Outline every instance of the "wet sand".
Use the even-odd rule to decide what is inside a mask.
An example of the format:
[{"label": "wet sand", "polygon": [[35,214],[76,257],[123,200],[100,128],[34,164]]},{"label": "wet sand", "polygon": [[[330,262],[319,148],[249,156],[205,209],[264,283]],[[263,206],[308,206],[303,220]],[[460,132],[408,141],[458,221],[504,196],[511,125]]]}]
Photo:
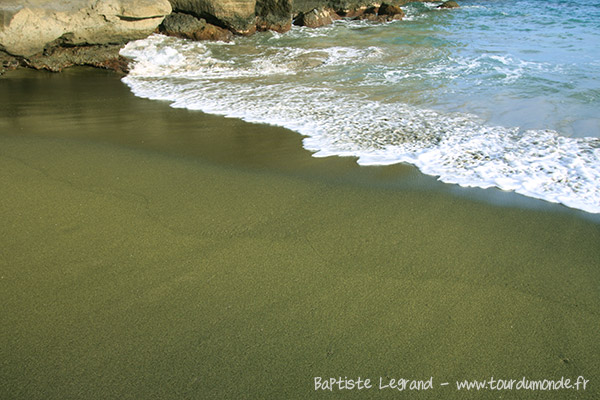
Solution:
[{"label": "wet sand", "polygon": [[[129,399],[356,398],[590,398],[600,397],[600,222],[579,212],[510,194],[469,190],[458,192],[408,167],[360,168],[350,159],[315,159],[301,148],[301,137],[289,131],[169,108],[167,104],[137,99],[110,73],[80,69],[57,75],[19,71],[0,78],[0,239],[3,247],[0,253],[0,399],[124,398]],[[588,378],[587,391],[484,391],[469,393],[455,390],[454,380],[496,378],[515,379]],[[314,391],[314,377],[389,379],[433,379],[433,389],[417,393],[389,389]],[[490,196],[504,204],[488,203]]]}]

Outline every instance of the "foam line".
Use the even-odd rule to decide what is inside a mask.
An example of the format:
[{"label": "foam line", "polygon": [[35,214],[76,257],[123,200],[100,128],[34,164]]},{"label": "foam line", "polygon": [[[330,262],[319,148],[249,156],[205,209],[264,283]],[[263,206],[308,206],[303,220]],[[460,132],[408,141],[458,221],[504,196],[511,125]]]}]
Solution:
[{"label": "foam line", "polygon": [[[350,91],[316,85],[300,80],[263,80],[272,75],[295,75],[303,69],[302,59],[308,55],[319,60],[311,68],[326,68],[333,63],[341,65],[375,52],[371,49],[357,49],[336,46],[323,50],[287,48],[270,49],[247,59],[241,58],[233,61],[218,57],[205,45],[157,35],[129,44],[122,50],[122,54],[135,60],[130,73],[123,80],[138,97],[172,101],[172,106],[243,119],[250,122],[271,124],[294,130],[306,136],[302,144],[317,157],[336,156],[356,156],[360,165],[413,164],[426,174],[438,176],[441,181],[471,187],[496,187],[594,213],[600,213],[600,140],[596,138],[566,138],[551,130],[521,130],[515,127],[490,126],[467,114],[448,114],[395,102],[375,101],[354,94]],[[508,63],[505,59],[497,59],[500,64]]]}]

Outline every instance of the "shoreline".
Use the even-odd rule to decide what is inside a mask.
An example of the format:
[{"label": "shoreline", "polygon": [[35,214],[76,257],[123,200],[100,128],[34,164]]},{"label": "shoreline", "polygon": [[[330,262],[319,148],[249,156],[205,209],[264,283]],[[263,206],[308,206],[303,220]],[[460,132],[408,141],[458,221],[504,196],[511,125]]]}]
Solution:
[{"label": "shoreline", "polygon": [[[99,99],[90,99],[101,115],[114,106],[105,104],[107,99],[118,103],[123,109],[123,114],[143,113],[148,116],[142,124],[143,129],[136,125],[138,121],[128,116],[117,122],[126,122],[127,135],[122,135],[116,130],[93,129],[89,132],[78,128],[88,129],[105,121],[92,113],[82,116],[80,125],[60,132],[53,129],[52,124],[43,127],[41,136],[82,140],[89,140],[180,157],[198,158],[217,165],[286,175],[328,182],[344,182],[350,185],[395,190],[417,190],[432,191],[493,206],[531,210],[562,214],[600,224],[600,214],[595,214],[493,187],[485,189],[474,187],[464,187],[439,181],[437,177],[422,173],[415,165],[405,163],[363,166],[356,164],[357,157],[314,157],[312,152],[305,149],[302,142],[305,136],[295,131],[274,125],[259,124],[199,111],[170,107],[170,101],[156,101],[135,96],[119,76],[111,72],[89,67],[74,67],[60,74],[25,69],[11,72],[0,79],[13,86],[6,92],[20,92],[26,87],[45,101],[56,99],[52,114],[61,119],[61,113],[67,111],[72,97],[81,97],[76,86],[79,79],[86,79],[89,86],[87,90],[96,92]],[[207,127],[200,123],[190,133],[181,128],[175,141],[168,137],[173,127],[177,128],[194,124],[197,120],[206,121]],[[46,124],[48,115],[44,115],[41,120],[32,120],[28,130],[33,131]],[[235,132],[224,137],[211,127],[221,125],[229,132]],[[42,83],[36,91],[35,86],[27,83],[31,79],[50,84],[46,91]]]},{"label": "shoreline", "polygon": [[[413,168],[366,168],[352,165],[353,159],[315,159],[298,145],[302,137],[281,129],[169,108],[167,104],[135,98],[111,73],[84,69],[44,77],[34,72],[19,85],[2,77],[0,86],[12,85],[1,100],[0,179],[3,189],[1,239],[3,244],[0,300],[7,311],[0,316],[1,397],[16,399],[111,398],[306,398],[325,395],[314,390],[314,377],[374,377],[426,380],[432,377],[437,387],[420,393],[419,398],[463,398],[465,393],[440,386],[436,383],[488,377],[546,379],[586,377],[591,383],[586,392],[554,392],[552,398],[597,398],[600,355],[598,325],[600,266],[600,225],[554,207],[549,211],[495,206],[445,193],[433,178],[420,176]],[[366,398],[375,392],[343,392],[343,397]],[[382,398],[397,398],[396,390],[377,391]],[[495,390],[477,393],[479,398],[497,398]],[[539,398],[540,392],[519,392],[520,398]],[[379,175],[381,186],[366,183]],[[398,180],[405,186],[388,186]]]}]

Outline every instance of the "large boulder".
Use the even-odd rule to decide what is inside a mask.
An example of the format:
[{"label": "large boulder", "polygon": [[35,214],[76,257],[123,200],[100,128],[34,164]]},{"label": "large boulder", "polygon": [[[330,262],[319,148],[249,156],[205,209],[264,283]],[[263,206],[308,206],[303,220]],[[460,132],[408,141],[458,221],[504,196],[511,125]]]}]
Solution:
[{"label": "large boulder", "polygon": [[333,21],[341,19],[341,18],[333,9],[327,8],[319,8],[306,12],[302,12],[298,15],[294,21],[294,24],[300,26],[305,26],[310,28],[314,28],[324,26],[333,23]]},{"label": "large boulder", "polygon": [[391,16],[400,14],[404,15],[403,11],[399,6],[391,4],[386,3],[382,3],[380,7],[379,6],[378,14],[381,15],[391,15]]},{"label": "large boulder", "polygon": [[169,0],[174,11],[191,14],[199,18],[206,19],[209,23],[229,29],[235,33],[240,34],[253,34],[256,30],[256,14],[256,0]]},{"label": "large boulder", "polygon": [[60,46],[80,46],[118,44],[146,37],[153,32],[171,10],[171,6],[168,0],[74,0],[68,1],[34,0],[3,0],[0,4],[0,49],[14,56],[28,57],[41,53],[49,48]]},{"label": "large boulder", "polygon": [[227,42],[231,40],[233,35],[231,31],[208,23],[203,19],[199,19],[189,14],[175,12],[167,16],[159,27],[159,31],[164,34],[177,37],[194,40],[215,40]]}]

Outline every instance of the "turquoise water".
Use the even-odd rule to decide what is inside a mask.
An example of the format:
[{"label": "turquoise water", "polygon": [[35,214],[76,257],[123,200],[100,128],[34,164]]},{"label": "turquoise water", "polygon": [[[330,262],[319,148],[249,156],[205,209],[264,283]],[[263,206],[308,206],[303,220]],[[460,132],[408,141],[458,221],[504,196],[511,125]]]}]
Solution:
[{"label": "turquoise water", "polygon": [[462,1],[460,10],[436,10],[437,3],[413,3],[405,6],[405,20],[384,24],[343,20],[319,29],[294,28],[284,35],[270,32],[238,38],[232,43],[197,43],[157,35],[127,45],[121,53],[134,59],[131,73],[123,80],[137,96],[172,102],[173,106],[287,127],[305,136],[303,145],[317,157],[353,155],[362,166],[409,163],[447,183],[483,188],[496,187],[595,213],[600,213],[600,5],[581,0],[561,1]]}]

